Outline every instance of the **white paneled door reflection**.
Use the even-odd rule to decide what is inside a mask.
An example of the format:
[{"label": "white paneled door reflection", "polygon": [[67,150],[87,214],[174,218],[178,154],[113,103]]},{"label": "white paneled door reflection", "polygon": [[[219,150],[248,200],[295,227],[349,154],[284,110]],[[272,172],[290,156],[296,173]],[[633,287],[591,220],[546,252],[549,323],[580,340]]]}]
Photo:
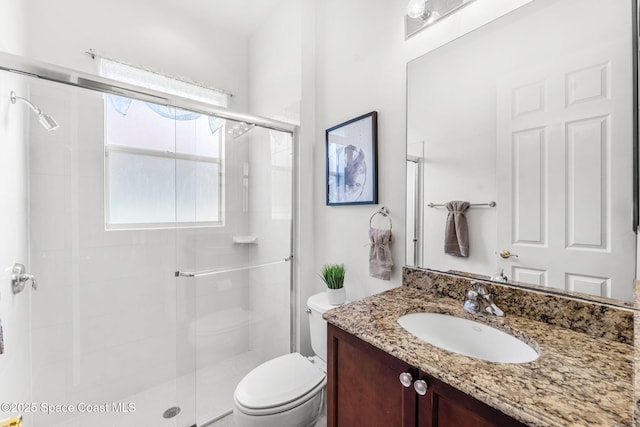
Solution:
[{"label": "white paneled door reflection", "polygon": [[635,254],[635,242],[632,230],[632,161],[632,93],[617,88],[631,79],[631,67],[624,42],[614,46],[602,45],[567,56],[550,66],[526,70],[501,78],[497,88],[497,104],[498,154],[498,187],[498,250],[506,249],[519,256],[498,260],[510,279],[544,286],[555,285],[567,290],[629,300],[634,272],[625,266],[633,265]]}]

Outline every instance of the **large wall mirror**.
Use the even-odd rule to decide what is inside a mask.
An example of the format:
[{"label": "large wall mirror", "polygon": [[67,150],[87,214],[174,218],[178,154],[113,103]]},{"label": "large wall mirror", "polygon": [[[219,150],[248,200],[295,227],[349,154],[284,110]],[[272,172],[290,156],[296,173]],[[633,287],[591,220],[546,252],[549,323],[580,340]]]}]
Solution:
[{"label": "large wall mirror", "polygon": [[[546,287],[555,292],[575,292],[622,301],[632,301],[637,256],[636,250],[634,181],[636,177],[636,72],[634,0],[536,0],[407,64],[407,264],[437,270],[484,276]],[[445,233],[450,201],[465,201],[472,204],[465,212],[469,246],[467,257],[445,254]]]}]

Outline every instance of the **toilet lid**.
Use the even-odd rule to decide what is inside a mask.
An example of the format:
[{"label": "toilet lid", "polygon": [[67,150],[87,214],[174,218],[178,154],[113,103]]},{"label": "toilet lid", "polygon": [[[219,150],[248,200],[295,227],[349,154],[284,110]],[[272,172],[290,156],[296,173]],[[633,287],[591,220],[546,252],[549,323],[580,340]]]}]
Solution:
[{"label": "toilet lid", "polygon": [[325,375],[321,370],[299,353],[291,353],[268,361],[260,365],[247,374],[240,382],[236,388],[235,397],[242,406],[252,409],[264,409],[284,405],[300,398],[324,381]]}]

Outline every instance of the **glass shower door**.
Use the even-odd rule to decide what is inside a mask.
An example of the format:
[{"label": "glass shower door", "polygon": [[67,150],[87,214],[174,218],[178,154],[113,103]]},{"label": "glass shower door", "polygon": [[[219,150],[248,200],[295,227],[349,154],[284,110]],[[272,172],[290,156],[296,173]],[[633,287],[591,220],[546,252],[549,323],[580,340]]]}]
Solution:
[{"label": "glass shower door", "polygon": [[163,425],[181,427],[176,421],[163,418],[164,408],[176,405],[176,352],[175,228],[133,227],[113,227],[106,215],[110,199],[109,186],[105,187],[105,173],[111,165],[121,169],[133,160],[119,152],[111,159],[105,156],[105,111],[110,105],[101,93],[30,79],[29,98],[58,121],[61,128],[47,133],[32,116],[26,132],[29,150],[30,267],[39,284],[37,291],[31,292],[32,322],[32,401],[39,403],[31,425],[39,427]]},{"label": "glass shower door", "polygon": [[193,404],[196,425],[200,425],[229,416],[233,406],[233,394],[238,382],[252,369],[266,360],[291,351],[291,312],[292,194],[292,134],[227,120],[221,122],[222,142],[220,173],[220,224],[201,227],[177,229],[177,254],[180,276],[176,281],[178,297],[178,332],[179,366],[195,374],[184,382],[193,387],[193,397],[187,387],[184,393],[184,401]]},{"label": "glass shower door", "polygon": [[[38,290],[27,290],[31,308],[31,353],[31,399],[40,406],[25,419],[33,427],[110,426],[155,426],[188,427],[207,423],[231,413],[235,385],[248,371],[264,361],[291,351],[292,275],[292,134],[205,115],[199,123],[190,113],[43,80],[25,77],[26,96],[61,125],[53,132],[45,131],[31,114],[23,135],[28,148],[29,272],[38,278]],[[114,123],[142,120],[143,115],[154,122],[133,129],[111,128]]]}]

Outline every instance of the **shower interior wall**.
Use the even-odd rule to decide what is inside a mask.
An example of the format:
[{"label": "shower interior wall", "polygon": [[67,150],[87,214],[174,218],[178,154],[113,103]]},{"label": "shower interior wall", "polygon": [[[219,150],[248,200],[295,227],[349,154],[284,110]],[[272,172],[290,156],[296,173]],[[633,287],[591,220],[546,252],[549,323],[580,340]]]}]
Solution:
[{"label": "shower interior wall", "polygon": [[[253,114],[300,125],[301,91],[301,61],[302,47],[301,42],[302,30],[300,22],[302,11],[302,2],[295,0],[282,0],[249,39],[248,50],[249,110]],[[282,166],[293,164],[292,154],[283,143],[282,134],[271,134],[271,164],[263,162],[269,155],[266,146],[262,145],[251,152],[250,166],[253,173],[261,177],[252,181],[252,186],[264,181],[271,183],[266,192],[251,187],[249,194],[252,205],[263,206],[269,200],[273,200],[272,211],[262,211],[250,217],[251,230],[263,230],[267,233],[260,238],[272,243],[267,245],[261,244],[253,248],[258,258],[266,258],[274,244],[279,246],[277,254],[286,254],[290,249],[288,240],[281,238],[291,234],[291,210],[282,208],[291,204],[294,189],[289,188],[285,176],[291,172]],[[266,331],[270,324],[276,325],[279,338],[270,349],[267,334],[256,334],[255,338],[264,344],[267,352],[275,356],[283,350],[276,342],[285,342],[290,329],[288,313],[283,313],[279,302],[289,298],[281,287],[276,288],[273,283],[276,277],[260,277],[259,271],[252,271],[251,297],[255,304],[266,304],[264,310],[270,314],[263,327]],[[300,296],[308,288],[309,282],[298,278],[303,267],[299,258],[301,251],[297,251],[294,263],[297,267],[295,275],[298,311],[306,318]],[[299,325],[300,319],[296,317],[295,321],[298,334],[292,341],[308,341],[308,328]],[[298,141],[298,153],[312,141]],[[307,168],[305,177],[313,175]],[[298,209],[301,201],[298,193],[297,197]],[[289,274],[286,270],[279,275]]]},{"label": "shower interior wall", "polygon": [[[0,402],[28,401],[30,394],[30,350],[28,337],[30,332],[29,299],[21,295],[13,295],[11,288],[11,266],[16,262],[26,262],[28,254],[27,245],[28,236],[27,209],[26,137],[24,132],[28,111],[13,108],[9,100],[9,90],[21,91],[26,87],[25,78],[0,73],[0,94],[4,94],[0,103],[0,142],[2,153],[0,157],[0,199],[4,208],[0,210],[0,234],[2,241],[0,248],[0,319],[4,332],[5,353],[0,356],[0,376],[2,383],[0,390]],[[0,50],[20,54],[24,53],[26,42],[26,33],[24,29],[26,14],[24,3],[19,0],[0,0]],[[0,420],[4,416],[0,410]]]},{"label": "shower interior wall", "polygon": [[[32,292],[33,401],[56,402],[111,402],[203,368],[250,350],[256,353],[254,360],[258,362],[289,351],[289,273],[287,264],[251,271],[239,271],[191,279],[174,277],[174,270],[196,271],[270,261],[274,253],[288,254],[290,216],[272,222],[271,151],[270,135],[280,134],[257,128],[237,139],[226,142],[226,225],[220,228],[134,230],[104,230],[104,195],[103,100],[101,94],[30,80],[29,98],[63,124],[57,132],[46,133],[34,119],[29,125],[30,267],[40,282],[37,292]],[[175,400],[187,414],[196,411],[196,376],[189,388],[175,390]],[[198,332],[202,325],[212,323],[226,326],[226,335],[204,336]],[[35,426],[48,425],[63,420],[69,414],[37,415]],[[259,245],[233,244],[233,236],[259,234]],[[254,195],[248,211],[242,207],[246,190]],[[242,186],[246,164],[251,172],[248,189]],[[231,394],[225,398],[231,409]],[[251,229],[251,223],[264,229]]]}]

